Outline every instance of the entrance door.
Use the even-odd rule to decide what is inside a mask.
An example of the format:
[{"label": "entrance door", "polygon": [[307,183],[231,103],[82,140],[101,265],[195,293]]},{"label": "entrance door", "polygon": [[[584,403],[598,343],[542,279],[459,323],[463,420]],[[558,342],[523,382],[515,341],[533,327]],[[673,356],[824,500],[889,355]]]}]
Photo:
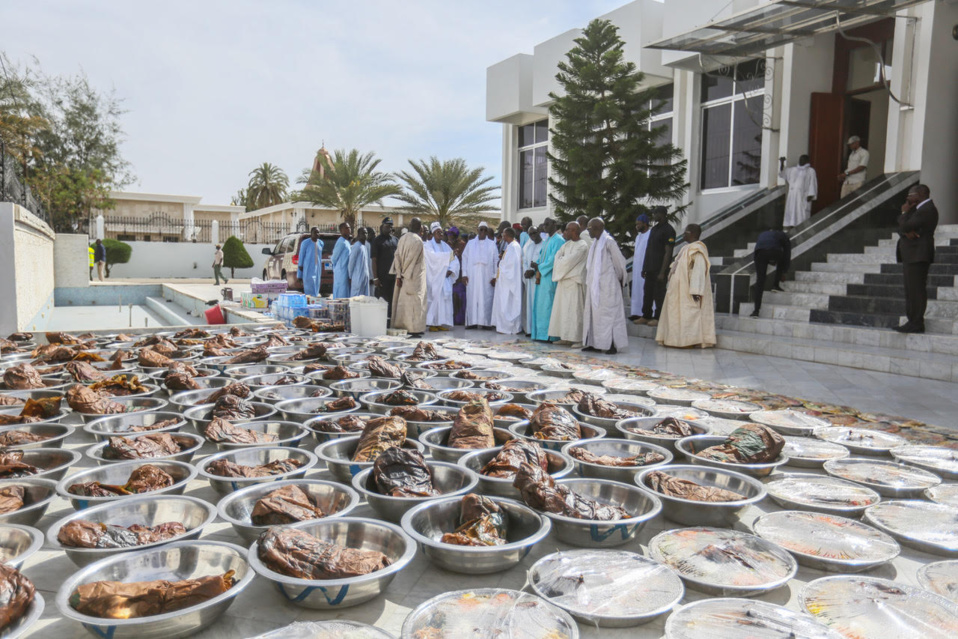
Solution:
[{"label": "entrance door", "polygon": [[812,214],[816,213],[840,198],[840,183],[837,176],[842,172],[843,149],[843,119],[845,98],[842,94],[824,93],[811,93],[811,111],[808,148],[811,165],[816,171],[818,179],[818,196],[812,207]]},{"label": "entrance door", "polygon": [[869,137],[871,110],[871,101],[850,97],[846,105],[845,112],[845,125],[846,139],[856,134],[860,139],[860,143],[863,148],[870,150]]}]

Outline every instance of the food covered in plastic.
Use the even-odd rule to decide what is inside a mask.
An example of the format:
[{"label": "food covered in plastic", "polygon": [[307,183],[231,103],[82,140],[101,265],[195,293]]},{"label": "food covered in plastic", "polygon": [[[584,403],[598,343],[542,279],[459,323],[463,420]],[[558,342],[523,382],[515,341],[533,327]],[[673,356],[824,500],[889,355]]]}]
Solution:
[{"label": "food covered in plastic", "polygon": [[230,570],[223,574],[178,581],[159,580],[146,582],[99,581],[81,585],[70,596],[69,605],[80,614],[107,619],[128,619],[154,616],[185,609],[210,600],[226,592],[235,584],[234,571]]},{"label": "food covered in plastic", "polygon": [[457,449],[472,449],[489,448],[495,446],[493,414],[488,404],[483,398],[469,403],[460,409],[455,419],[448,438],[448,446]]},{"label": "food covered in plastic", "polygon": [[543,402],[535,410],[529,422],[530,433],[537,439],[570,441],[581,439],[581,431],[579,423],[570,412],[558,405],[551,402]]},{"label": "food covered in plastic", "polygon": [[99,370],[90,364],[85,362],[77,361],[70,361],[65,364],[64,368],[70,374],[74,381],[79,383],[94,382],[107,378],[107,374]]},{"label": "food covered in plastic", "polygon": [[31,364],[19,364],[6,369],[3,374],[3,383],[7,390],[21,390],[44,389],[45,385],[38,371]]},{"label": "food covered in plastic", "polygon": [[251,520],[254,525],[263,526],[283,525],[327,516],[311,499],[308,493],[298,486],[288,485],[273,491],[256,501],[251,512]]},{"label": "food covered in plastic", "polygon": [[410,406],[398,406],[390,410],[390,415],[401,417],[407,421],[418,422],[438,422],[451,421],[447,413],[435,410]]},{"label": "food covered in plastic", "polygon": [[597,455],[588,449],[580,447],[572,447],[567,453],[572,457],[583,462],[605,466],[618,467],[632,467],[643,466],[660,463],[665,460],[665,456],[654,451],[628,456],[606,455]]},{"label": "food covered in plastic", "polygon": [[764,464],[771,463],[777,460],[785,443],[784,438],[769,427],[755,423],[748,423],[733,431],[723,443],[697,452],[696,456],[720,462],[735,464]]},{"label": "food covered in plastic", "polygon": [[87,414],[114,414],[126,412],[126,407],[122,404],[113,401],[106,397],[102,396],[94,390],[81,384],[76,384],[68,389],[66,395],[67,402],[71,409],[77,412]]},{"label": "food covered in plastic", "polygon": [[11,566],[4,564],[0,564],[0,629],[6,628],[23,617],[33,601],[35,596],[35,588],[32,582],[23,574]]},{"label": "food covered in plastic", "polygon": [[527,463],[540,468],[547,473],[549,468],[548,458],[545,451],[538,443],[520,439],[514,439],[506,442],[496,456],[492,459],[481,469],[480,474],[494,478],[507,479],[515,479],[522,463]]},{"label": "food covered in plastic", "polygon": [[490,498],[471,493],[464,496],[461,501],[459,524],[455,531],[443,534],[440,540],[443,543],[465,546],[496,546],[508,543],[506,536],[508,527],[508,515]]},{"label": "food covered in plastic", "polygon": [[141,459],[165,457],[177,454],[193,446],[195,441],[183,436],[167,433],[155,433],[130,438],[118,436],[110,437],[107,446],[103,447],[102,455],[105,459],[122,460]]},{"label": "food covered in plastic", "polygon": [[139,381],[137,376],[117,375],[107,379],[103,379],[92,384],[89,388],[104,397],[126,396],[145,393],[150,390]]},{"label": "food covered in plastic", "polygon": [[[51,436],[42,435],[26,431],[16,430],[5,430],[0,433],[0,447],[12,447],[39,442],[50,438]],[[25,422],[33,421],[32,418],[26,418]]]},{"label": "food covered in plastic", "polygon": [[854,570],[868,568],[893,560],[900,552],[899,544],[888,535],[861,522],[836,515],[795,511],[780,511],[761,516],[752,526],[755,533],[795,554],[801,563],[803,557],[831,564],[844,570]]},{"label": "food covered in plastic", "polygon": [[696,601],[682,607],[671,614],[666,624],[666,638],[674,639],[843,639],[843,635],[818,621],[808,614],[794,611],[785,607],[757,600],[734,598],[715,598]]},{"label": "food covered in plastic", "polygon": [[406,423],[401,417],[385,416],[368,421],[365,426],[358,442],[356,450],[351,460],[355,462],[372,462],[386,450],[393,447],[401,447],[405,441],[406,435]]},{"label": "food covered in plastic", "polygon": [[129,548],[168,540],[186,534],[187,530],[181,522],[167,522],[152,526],[136,524],[127,527],[79,519],[70,521],[58,530],[57,539],[60,544],[67,547],[95,549],[106,549]]},{"label": "food covered in plastic", "polygon": [[530,420],[534,412],[517,404],[513,404],[509,403],[499,407],[495,412],[495,418],[500,420],[504,419],[517,420]]},{"label": "food covered in plastic", "polygon": [[874,453],[887,452],[894,448],[905,445],[906,441],[903,437],[890,433],[862,428],[850,428],[838,426],[831,426],[817,429],[814,432],[815,436],[825,441],[850,447],[854,449],[861,449],[860,452],[870,451]]},{"label": "food covered in plastic", "polygon": [[372,418],[365,416],[351,414],[347,414],[343,416],[335,419],[327,419],[310,424],[313,429],[321,432],[332,433],[361,432]]},{"label": "food covered in plastic", "polygon": [[649,488],[664,495],[687,500],[706,502],[731,502],[746,499],[743,495],[721,488],[702,485],[690,480],[678,478],[661,471],[649,472],[645,480]]},{"label": "food covered in plastic", "polygon": [[917,576],[919,584],[925,589],[945,597],[958,603],[958,560],[936,562],[922,566],[918,571]]},{"label": "food covered in plastic", "polygon": [[217,399],[211,412],[211,417],[229,421],[240,421],[253,419],[256,415],[255,408],[250,402],[235,395],[228,394]]},{"label": "food covered in plastic", "polygon": [[133,470],[125,485],[110,485],[97,482],[78,483],[70,485],[67,490],[71,494],[92,497],[109,497],[150,492],[173,486],[175,482],[173,477],[158,467],[147,464]]},{"label": "food covered in plastic", "polygon": [[23,486],[9,484],[0,486],[0,514],[6,514],[22,509],[26,502],[26,492]]},{"label": "food covered in plastic", "polygon": [[938,485],[941,481],[937,475],[915,467],[888,461],[857,458],[849,458],[828,461],[824,465],[825,471],[834,476],[871,487],[883,494],[882,491],[918,491]]},{"label": "food covered in plastic", "polygon": [[690,424],[674,417],[667,417],[648,428],[641,428],[637,426],[628,426],[627,430],[640,434],[654,435],[660,437],[678,439],[694,435],[696,432]]},{"label": "food covered in plastic", "polygon": [[293,471],[302,466],[303,462],[297,459],[289,459],[276,460],[266,464],[254,466],[241,465],[224,459],[215,460],[206,466],[206,471],[211,474],[224,477],[245,478],[258,478],[281,474]]},{"label": "food covered in plastic", "polygon": [[262,431],[244,428],[237,426],[226,420],[217,417],[212,419],[203,431],[207,440],[219,443],[254,444],[265,444],[277,441],[278,437],[273,434]]},{"label": "food covered in plastic", "polygon": [[797,507],[815,510],[844,509],[863,509],[880,501],[880,496],[875,491],[855,483],[832,477],[808,474],[784,474],[771,477],[766,484],[767,493],[774,499],[791,507]]},{"label": "food covered in plastic", "polygon": [[252,390],[245,384],[241,382],[233,382],[215,391],[206,398],[205,403],[214,403],[227,396],[231,395],[243,399],[247,399],[252,395]]},{"label": "food covered in plastic", "polygon": [[428,370],[461,370],[470,368],[473,366],[466,362],[450,360],[446,361],[423,364],[421,367]]},{"label": "food covered in plastic", "polygon": [[40,469],[24,462],[23,457],[24,453],[21,451],[0,449],[0,479],[6,479],[22,477],[33,475],[39,473]]},{"label": "food covered in plastic", "polygon": [[367,369],[371,376],[375,377],[395,379],[400,379],[403,374],[403,369],[396,365],[387,362],[380,357],[376,356],[372,356],[368,358]]},{"label": "food covered in plastic", "polygon": [[245,364],[261,362],[267,359],[269,354],[265,346],[259,346],[254,348],[245,350],[222,362],[227,365]]},{"label": "food covered in plastic", "polygon": [[315,412],[320,413],[332,413],[355,409],[359,405],[352,396],[345,396],[334,400],[328,401],[318,408],[317,408]]},{"label": "food covered in plastic", "polygon": [[152,368],[161,368],[168,367],[174,360],[150,348],[143,348],[139,351],[138,358],[138,364],[143,367]]},{"label": "food covered in plastic", "polygon": [[258,557],[268,569],[281,574],[300,579],[317,580],[341,579],[365,575],[386,568],[390,565],[390,560],[382,552],[346,547],[325,541],[301,530],[280,527],[267,529],[258,540]]},{"label": "food covered in plastic", "polygon": [[843,446],[814,438],[794,436],[784,436],[785,444],[782,451],[789,459],[791,463],[800,462],[822,464],[831,459],[840,459],[850,456],[848,449]]},{"label": "food covered in plastic", "polygon": [[408,391],[400,389],[383,395],[380,399],[380,403],[392,406],[414,406],[419,403],[419,399],[412,393]]},{"label": "food covered in plastic", "polygon": [[308,346],[307,348],[292,355],[288,359],[291,361],[295,361],[314,360],[324,358],[327,352],[327,348],[322,343],[315,343]]},{"label": "food covered in plastic", "polygon": [[603,399],[599,396],[592,393],[584,393],[582,398],[578,403],[578,409],[584,413],[596,417],[608,419],[625,419],[637,416],[635,412],[623,409],[612,402]]},{"label": "food covered in plastic", "polygon": [[621,507],[600,502],[583,496],[563,485],[558,484],[543,468],[522,462],[513,484],[519,491],[523,501],[533,509],[562,516],[595,521],[611,521],[628,518],[633,516]]},{"label": "food covered in plastic", "polygon": [[440,359],[438,352],[434,345],[428,342],[420,341],[414,349],[407,359],[407,361],[414,362],[428,361]]},{"label": "food covered in plastic", "polygon": [[202,388],[188,372],[171,372],[164,377],[164,384],[169,391],[177,391],[198,390]]},{"label": "food covered in plastic", "polygon": [[421,497],[432,496],[441,494],[433,484],[432,473],[425,461],[423,456],[418,450],[410,450],[394,447],[386,450],[380,454],[374,463],[371,475],[371,482],[376,491],[381,494],[392,497]]},{"label": "food covered in plastic", "polygon": [[360,378],[360,373],[352,371],[341,365],[323,371],[322,378],[325,380],[342,380]]},{"label": "food covered in plastic", "polygon": [[905,545],[918,548],[926,552],[951,556],[958,556],[958,508],[917,500],[893,500],[879,503],[871,507],[866,511],[864,520],[886,532]]}]

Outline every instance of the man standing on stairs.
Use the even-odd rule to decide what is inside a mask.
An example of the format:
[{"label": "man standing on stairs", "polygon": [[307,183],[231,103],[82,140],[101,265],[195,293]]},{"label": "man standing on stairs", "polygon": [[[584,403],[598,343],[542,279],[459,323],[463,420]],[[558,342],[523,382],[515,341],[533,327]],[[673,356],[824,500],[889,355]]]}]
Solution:
[{"label": "man standing on stairs", "polygon": [[899,219],[899,239],[896,252],[897,261],[903,264],[907,323],[894,329],[902,333],[924,333],[924,317],[927,305],[927,282],[930,265],[934,260],[935,246],[934,233],[938,223],[938,212],[930,197],[930,189],[925,185],[919,184],[912,187],[909,191]]},{"label": "man standing on stairs", "polygon": [[791,228],[799,225],[810,217],[812,203],[817,197],[817,176],[815,170],[811,167],[808,155],[802,155],[799,159],[798,166],[785,168],[786,157],[780,158],[780,178],[785,180],[788,186],[784,220],[784,228]]},{"label": "man standing on stairs", "polygon": [[852,150],[848,158],[846,171],[839,175],[839,179],[843,181],[840,197],[843,198],[860,188],[866,180],[866,172],[869,159],[869,154],[867,150],[861,147],[859,136],[851,136],[848,140],[848,146]]},{"label": "man standing on stairs", "polygon": [[666,293],[667,282],[676,236],[675,228],[667,221],[667,209],[663,206],[658,206],[652,210],[652,219],[655,224],[650,231],[641,274],[644,280],[642,318],[634,322],[638,325],[646,324],[652,326],[658,326]]},{"label": "man standing on stairs", "polygon": [[773,277],[772,290],[781,291],[780,284],[790,265],[791,242],[788,235],[782,231],[770,229],[761,233],[756,242],[753,258],[756,270],[756,282],[753,289],[754,310],[749,317],[759,317],[765,286],[766,275],[769,264],[776,264],[776,270]]}]

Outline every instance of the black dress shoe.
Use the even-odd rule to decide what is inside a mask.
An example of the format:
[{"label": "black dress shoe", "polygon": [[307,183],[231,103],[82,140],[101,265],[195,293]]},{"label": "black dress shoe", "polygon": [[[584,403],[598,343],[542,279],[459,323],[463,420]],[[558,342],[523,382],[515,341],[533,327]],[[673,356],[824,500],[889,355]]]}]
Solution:
[{"label": "black dress shoe", "polygon": [[916,326],[910,323],[907,323],[903,325],[893,329],[899,333],[910,334],[920,334],[925,332],[924,327],[922,326]]},{"label": "black dress shoe", "polygon": [[581,349],[584,352],[600,352],[598,351],[600,350],[590,346],[588,346]]},{"label": "black dress shoe", "polygon": [[759,310],[755,310],[748,316],[752,318],[756,318],[760,317],[760,312]]},{"label": "black dress shoe", "polygon": [[615,346],[613,346],[605,352],[607,353],[605,354],[612,355],[613,355],[617,353],[617,350]]},{"label": "black dress shoe", "polygon": [[784,289],[779,286],[775,287],[774,287],[770,290],[774,291],[779,292],[785,292]]},{"label": "black dress shoe", "polygon": [[471,325],[464,327],[468,330],[473,330],[478,328],[478,326],[476,325]]}]

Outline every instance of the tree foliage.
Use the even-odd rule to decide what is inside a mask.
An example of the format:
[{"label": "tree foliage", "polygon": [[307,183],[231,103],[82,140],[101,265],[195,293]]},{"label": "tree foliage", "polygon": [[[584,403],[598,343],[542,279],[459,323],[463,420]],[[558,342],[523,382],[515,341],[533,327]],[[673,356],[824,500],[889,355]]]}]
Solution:
[{"label": "tree foliage", "polygon": [[381,204],[386,197],[397,196],[402,193],[401,187],[395,183],[391,175],[377,170],[381,161],[372,153],[361,154],[357,149],[347,150],[336,150],[331,157],[322,150],[316,156],[321,171],[306,169],[298,181],[305,186],[299,194],[299,198],[318,206],[326,207],[340,211],[342,219],[354,227],[356,219],[363,209],[372,204]]},{"label": "tree foliage", "polygon": [[231,205],[236,206],[243,206],[247,212],[248,211],[251,210],[248,204],[248,200],[247,189],[239,189],[231,198]]},{"label": "tree foliage", "polygon": [[[569,221],[580,215],[603,218],[609,231],[621,241],[629,239],[636,216],[656,204],[674,203],[687,191],[686,163],[677,147],[658,139],[663,130],[649,127],[650,118],[662,107],[654,88],[639,89],[644,77],[631,62],[624,62],[624,43],[613,24],[606,20],[592,20],[558,67],[557,80],[564,90],[564,95],[549,94],[555,102],[550,110],[552,152],[550,156],[550,199],[560,220]],[[685,209],[680,207],[671,210],[673,219]]]},{"label": "tree foliage", "polygon": [[282,169],[268,162],[265,162],[249,173],[249,181],[244,194],[246,199],[243,204],[250,211],[275,205],[286,201],[289,182],[287,175]]},{"label": "tree foliage", "polygon": [[223,266],[231,269],[231,278],[235,275],[235,268],[250,268],[254,266],[254,261],[245,248],[244,243],[235,236],[231,236],[223,243],[222,250],[224,255]]},{"label": "tree foliage", "polygon": [[132,249],[131,245],[121,241],[113,239],[103,239],[102,242],[106,252],[106,277],[110,276],[111,267],[116,264],[125,264],[129,262],[132,253]]},{"label": "tree foliage", "polygon": [[419,162],[409,160],[412,171],[401,171],[396,174],[406,189],[396,197],[404,204],[400,208],[405,211],[422,216],[429,221],[438,221],[444,228],[458,220],[474,216],[486,210],[489,204],[498,198],[498,186],[489,186],[492,176],[483,176],[483,168],[470,169],[464,160],[459,158],[441,161],[434,156]]}]

